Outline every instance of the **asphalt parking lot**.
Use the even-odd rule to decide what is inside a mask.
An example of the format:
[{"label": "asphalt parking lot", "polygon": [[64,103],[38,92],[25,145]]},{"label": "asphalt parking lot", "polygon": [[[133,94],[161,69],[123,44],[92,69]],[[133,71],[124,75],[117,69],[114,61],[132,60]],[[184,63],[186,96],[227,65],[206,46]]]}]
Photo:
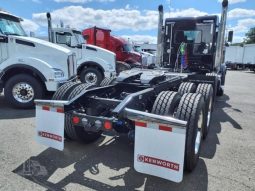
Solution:
[{"label": "asphalt parking lot", "polygon": [[66,142],[64,152],[62,152],[39,145],[34,141],[35,121],[35,114],[34,110],[16,110],[9,107],[5,104],[2,94],[0,97],[0,171],[0,190],[34,190],[98,190],[102,191],[111,190],[203,190],[255,190],[255,128],[254,124],[255,120],[255,73],[246,71],[228,71],[224,96],[217,98],[217,100],[210,131],[207,139],[203,142],[201,155],[197,168],[191,173],[185,173],[183,181],[179,184],[167,181],[159,178],[137,173],[133,168],[133,145],[124,137],[120,137],[104,136],[94,144],[84,145],[73,142]]}]

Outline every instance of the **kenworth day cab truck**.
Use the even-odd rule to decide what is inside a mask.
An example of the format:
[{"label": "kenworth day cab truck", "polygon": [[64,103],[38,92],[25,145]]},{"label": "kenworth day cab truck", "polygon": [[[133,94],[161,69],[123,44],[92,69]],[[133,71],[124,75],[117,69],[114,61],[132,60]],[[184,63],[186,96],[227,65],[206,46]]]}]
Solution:
[{"label": "kenworth day cab truck", "polygon": [[61,27],[59,28],[52,28],[51,16],[50,13],[47,13],[48,27],[48,37],[50,42],[55,43],[68,49],[76,53],[77,65],[77,73],[82,83],[86,83],[95,84],[100,84],[102,80],[106,77],[116,77],[116,55],[112,52],[103,48],[96,46],[85,44],[85,41],[80,31],[74,29]]},{"label": "kenworth day cab truck", "polygon": [[113,52],[116,54],[116,58],[120,65],[121,64],[126,64],[130,65],[131,68],[136,67],[141,67],[142,59],[141,55],[133,50],[132,44],[124,39],[120,37],[114,36],[111,35],[111,30],[107,29],[100,28],[95,26],[95,27],[85,29],[82,33],[88,44],[89,44],[104,48]]},{"label": "kenworth day cab truck", "polygon": [[[143,69],[138,68],[121,72],[117,79],[105,78],[102,82],[100,87],[95,87],[88,84],[68,83],[60,87],[51,100],[36,100],[36,138],[38,142],[60,150],[64,149],[64,137],[86,143],[93,142],[101,136],[102,132],[113,131],[121,134],[126,133],[130,139],[134,140],[134,168],[139,172],[164,178],[176,182],[182,182],[184,169],[191,172],[196,166],[199,158],[202,141],[209,132],[215,97],[221,86],[221,81],[223,73],[221,65],[225,32],[228,1],[223,0],[221,22],[218,22],[217,16],[210,16],[191,18],[174,18],[166,19],[163,28],[163,6],[159,6],[159,42],[162,46],[161,50],[163,62],[160,64],[169,67],[155,70]],[[189,52],[190,57],[185,56],[185,52]]]},{"label": "kenworth day cab truck", "polygon": [[76,60],[75,55],[69,50],[60,46],[35,38],[27,37],[20,23],[22,19],[9,13],[1,10],[0,13],[0,92],[4,91],[4,95],[7,102],[16,107],[21,108],[29,108],[34,106],[34,99],[42,99],[46,91],[56,91],[60,84],[65,83],[70,78],[76,74]]}]

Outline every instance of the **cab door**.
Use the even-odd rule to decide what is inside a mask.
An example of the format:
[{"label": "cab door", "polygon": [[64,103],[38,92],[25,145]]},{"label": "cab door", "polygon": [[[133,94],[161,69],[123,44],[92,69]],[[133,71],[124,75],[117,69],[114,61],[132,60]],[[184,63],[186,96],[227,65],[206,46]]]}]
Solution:
[{"label": "cab door", "polygon": [[8,37],[4,35],[1,35],[0,33],[0,63],[1,63],[7,59],[8,57],[8,46],[7,48],[8,41]]}]

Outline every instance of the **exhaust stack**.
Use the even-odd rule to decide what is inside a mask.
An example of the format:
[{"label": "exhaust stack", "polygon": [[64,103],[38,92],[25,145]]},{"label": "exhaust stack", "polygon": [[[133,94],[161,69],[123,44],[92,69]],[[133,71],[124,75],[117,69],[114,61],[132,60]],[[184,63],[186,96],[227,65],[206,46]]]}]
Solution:
[{"label": "exhaust stack", "polygon": [[223,61],[223,51],[225,42],[225,36],[226,24],[227,16],[228,4],[228,0],[223,0],[222,4],[222,8],[221,19],[219,28],[218,33],[217,44],[216,48],[215,65],[216,70],[219,70],[221,65]]},{"label": "exhaust stack", "polygon": [[51,15],[48,11],[46,15],[47,16],[48,26],[48,38],[49,42],[53,42],[52,35],[52,24]]},{"label": "exhaust stack", "polygon": [[159,5],[158,10],[159,14],[158,21],[158,30],[157,45],[157,65],[160,66],[163,64],[162,61],[163,46],[162,37],[163,21],[164,12],[163,11],[163,5]]}]

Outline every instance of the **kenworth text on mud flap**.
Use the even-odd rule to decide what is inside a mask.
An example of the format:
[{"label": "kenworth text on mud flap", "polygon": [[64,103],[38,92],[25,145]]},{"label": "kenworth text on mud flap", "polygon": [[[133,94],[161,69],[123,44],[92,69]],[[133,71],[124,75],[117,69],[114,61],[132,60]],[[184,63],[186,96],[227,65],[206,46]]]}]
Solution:
[{"label": "kenworth text on mud flap", "polygon": [[[178,67],[172,68],[164,68],[155,70],[143,69],[135,69],[121,72],[117,78],[105,78],[102,82],[100,87],[96,87],[88,84],[68,83],[60,87],[53,97],[53,100],[36,100],[36,138],[38,142],[60,150],[64,149],[64,137],[74,140],[86,143],[92,142],[98,139],[103,132],[112,131],[123,134],[126,133],[131,140],[134,140],[134,168],[139,172],[156,176],[176,182],[182,181],[184,169],[191,172],[196,166],[199,158],[201,145],[203,140],[207,135],[209,131],[212,112],[214,107],[214,102],[217,90],[220,85],[218,84],[219,78],[217,74],[213,73],[209,75],[204,75],[208,72],[212,72],[220,67],[211,62],[204,66],[200,63],[201,67],[191,67],[187,73],[184,67],[180,69],[184,72],[173,72],[170,70],[179,70]],[[222,4],[222,21],[219,30],[218,38],[224,38],[225,22],[227,11],[228,1],[224,0]],[[222,51],[222,46],[217,45],[224,42],[218,39],[216,46],[216,55],[223,56],[217,51]],[[198,20],[192,20],[193,24],[190,30],[194,30],[194,22],[201,23],[201,16]],[[184,43],[179,44],[185,52],[188,46]],[[209,22],[214,30],[215,21],[210,18]],[[160,16],[162,16],[162,7],[160,7]],[[205,20],[209,19],[206,15]],[[208,21],[204,23],[207,25]]]},{"label": "kenworth text on mud flap", "polygon": [[5,99],[12,105],[19,108],[29,108],[34,106],[34,99],[42,99],[46,91],[56,91],[59,85],[65,83],[70,78],[76,74],[76,60],[75,55],[69,50],[60,46],[35,38],[27,37],[20,23],[21,19],[18,17],[4,11],[0,11],[0,87],[0,92],[4,91]]},{"label": "kenworth text on mud flap", "polygon": [[84,39],[81,32],[77,30],[65,27],[63,23],[61,23],[61,27],[57,28],[52,28],[51,14],[47,12],[48,28],[48,40],[53,43],[55,43],[68,49],[76,53],[77,65],[77,73],[82,83],[96,84],[100,84],[102,80],[106,77],[108,78],[116,76],[116,57],[115,53],[100,47],[87,44]]}]

